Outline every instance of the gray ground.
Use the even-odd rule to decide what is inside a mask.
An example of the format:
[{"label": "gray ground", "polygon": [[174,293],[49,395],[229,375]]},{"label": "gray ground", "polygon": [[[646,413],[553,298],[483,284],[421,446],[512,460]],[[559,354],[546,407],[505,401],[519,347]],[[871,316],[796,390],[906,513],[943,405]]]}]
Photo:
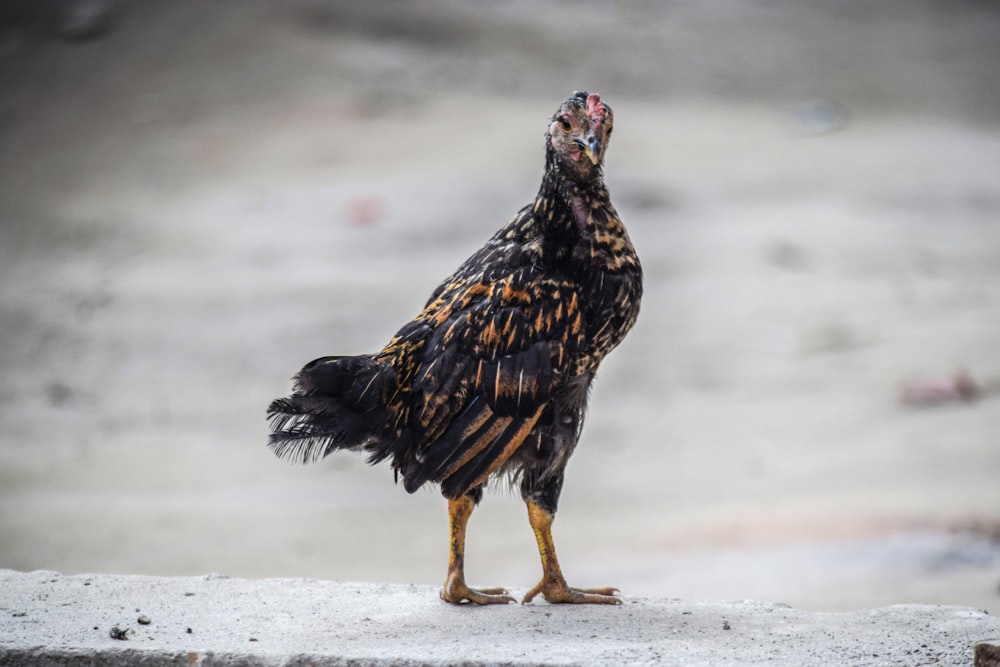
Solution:
[{"label": "gray ground", "polygon": [[[432,489],[409,496],[381,469],[345,453],[314,467],[286,466],[265,448],[264,408],[302,363],[322,354],[374,351],[418,308],[434,285],[535,193],[545,118],[574,87],[600,91],[615,110],[616,130],[607,165],[609,185],[647,268],[647,293],[637,329],[601,370],[584,439],[571,465],[555,535],[571,584],[617,585],[628,595],[773,600],[826,611],[912,601],[964,604],[1000,613],[1000,398],[914,410],[898,404],[900,383],[966,369],[983,385],[1000,378],[1000,38],[1000,14],[991,3],[885,2],[651,3],[450,3],[192,2],[123,2],[111,33],[88,43],[57,40],[37,21],[4,26],[0,36],[0,567],[86,572],[292,576],[437,584],[443,577],[447,544],[443,500]],[[489,497],[470,525],[468,571],[474,582],[527,588],[539,575],[533,540],[519,501],[503,493]]]},{"label": "gray ground", "polygon": [[619,607],[585,606],[554,608],[545,603],[474,609],[449,606],[437,600],[434,587],[289,579],[242,580],[215,575],[167,578],[120,575],[62,575],[48,571],[20,573],[0,569],[0,665],[18,667],[91,664],[113,667],[195,665],[218,666],[403,667],[437,665],[573,665],[577,666],[630,665],[738,666],[751,665],[885,665],[966,667],[972,663],[975,644],[1000,633],[1000,618],[969,608],[912,604],[849,612],[811,612],[773,603],[631,598]]}]

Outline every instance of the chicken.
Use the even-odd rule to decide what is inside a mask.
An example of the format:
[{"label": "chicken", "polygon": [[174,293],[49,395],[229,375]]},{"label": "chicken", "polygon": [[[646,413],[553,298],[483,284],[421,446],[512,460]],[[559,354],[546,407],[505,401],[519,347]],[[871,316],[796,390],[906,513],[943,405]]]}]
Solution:
[{"label": "chicken", "polygon": [[450,554],[447,577],[440,595],[446,602],[486,604],[515,602],[504,588],[472,589],[464,582],[465,527],[489,480],[506,475],[520,490],[538,545],[544,575],[522,600],[526,604],[540,594],[549,602],[618,604],[617,588],[579,589],[569,587],[561,573],[551,532],[567,464],[581,434],[590,385],[602,359],[621,342],[636,321],[642,292],[642,267],[623,224],[612,205],[603,178],[603,160],[613,128],[613,110],[596,94],[575,92],[558,107],[545,133],[545,169],[538,195],[435,290],[422,310],[378,354],[322,357],[307,364],[294,378],[293,394],[269,404],[270,446],[279,457],[312,462],[340,449],[366,452],[371,464],[390,459],[397,481],[411,494],[427,482],[436,482],[447,499],[450,518]]}]

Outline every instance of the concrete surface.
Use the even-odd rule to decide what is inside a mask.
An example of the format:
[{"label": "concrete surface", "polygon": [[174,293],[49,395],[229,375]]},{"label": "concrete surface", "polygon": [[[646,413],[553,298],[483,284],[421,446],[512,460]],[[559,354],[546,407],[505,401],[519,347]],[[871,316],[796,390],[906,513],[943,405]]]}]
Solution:
[{"label": "concrete surface", "polygon": [[[838,613],[801,611],[782,604],[747,601],[719,602],[626,597],[620,607],[530,605],[483,608],[450,606],[439,601],[434,587],[287,579],[248,580],[215,575],[169,578],[127,575],[64,575],[50,571],[18,572],[4,569],[0,574],[0,665],[100,664],[105,665],[303,665],[526,664],[841,665],[969,665],[977,642],[1000,636],[1000,619],[970,608],[920,605],[901,605],[871,610]],[[112,627],[125,631],[126,640],[111,638]]]}]

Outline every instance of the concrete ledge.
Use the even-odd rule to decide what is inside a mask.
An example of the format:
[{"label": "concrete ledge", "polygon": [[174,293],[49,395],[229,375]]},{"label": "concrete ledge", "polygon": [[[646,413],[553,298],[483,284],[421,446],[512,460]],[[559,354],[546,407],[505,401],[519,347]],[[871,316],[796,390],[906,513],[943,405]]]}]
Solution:
[{"label": "concrete ledge", "polygon": [[[107,575],[64,575],[47,571],[24,573],[0,569],[0,665],[377,665],[560,665],[675,664],[694,665],[801,664],[872,665],[970,665],[975,643],[1000,636],[1000,619],[968,608],[910,605],[846,613],[805,612],[777,604],[753,602],[694,602],[666,599],[627,598],[621,607],[527,605],[483,608],[450,606],[438,600],[435,587],[347,583],[298,579],[241,580],[216,575],[177,578]],[[116,625],[128,639],[113,639],[109,632]]]}]

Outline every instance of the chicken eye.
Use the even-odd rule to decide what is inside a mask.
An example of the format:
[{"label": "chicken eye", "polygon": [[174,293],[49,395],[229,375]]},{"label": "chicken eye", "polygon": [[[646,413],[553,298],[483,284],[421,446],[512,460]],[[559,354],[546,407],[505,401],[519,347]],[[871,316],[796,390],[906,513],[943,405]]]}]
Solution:
[{"label": "chicken eye", "polygon": [[558,121],[560,124],[560,126],[564,132],[568,132],[572,130],[572,126],[568,119],[564,116],[559,118]]}]

